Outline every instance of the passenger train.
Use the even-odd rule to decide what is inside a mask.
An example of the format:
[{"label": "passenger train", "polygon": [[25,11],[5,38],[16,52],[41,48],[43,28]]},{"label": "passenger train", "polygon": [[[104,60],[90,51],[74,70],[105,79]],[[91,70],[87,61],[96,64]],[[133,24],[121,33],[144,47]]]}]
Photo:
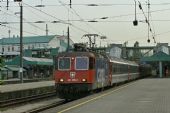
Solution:
[{"label": "passenger train", "polygon": [[80,97],[87,93],[88,93],[95,90],[104,88],[112,85],[115,84],[127,81],[133,80],[140,77],[141,76],[139,72],[140,69],[138,64],[134,62],[116,58],[112,58],[108,56],[107,55],[92,51],[87,51],[86,49],[82,49],[80,50],[81,47],[77,46],[74,47],[77,48],[73,51],[60,53],[54,60],[55,60],[55,70],[54,74],[55,80],[56,91],[59,97],[59,98],[70,99],[75,99]]}]

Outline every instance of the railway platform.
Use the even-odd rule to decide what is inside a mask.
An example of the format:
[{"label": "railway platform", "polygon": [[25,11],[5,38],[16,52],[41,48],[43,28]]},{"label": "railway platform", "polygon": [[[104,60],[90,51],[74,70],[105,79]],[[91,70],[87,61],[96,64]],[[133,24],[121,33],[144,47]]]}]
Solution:
[{"label": "railway platform", "polygon": [[25,98],[25,97],[37,95],[50,92],[54,92],[55,91],[55,87],[53,86],[55,86],[54,81],[40,81],[42,82],[37,82],[23,83],[15,84],[1,85],[0,88],[0,102],[9,100],[19,98]]},{"label": "railway platform", "polygon": [[49,111],[47,112],[54,113],[81,113],[130,113],[170,113],[170,89],[169,91],[170,85],[170,79],[166,78],[167,79],[159,78],[153,78],[151,79],[142,79],[120,87],[114,90],[105,93],[82,102],[63,109],[59,111],[55,110],[56,111]]}]

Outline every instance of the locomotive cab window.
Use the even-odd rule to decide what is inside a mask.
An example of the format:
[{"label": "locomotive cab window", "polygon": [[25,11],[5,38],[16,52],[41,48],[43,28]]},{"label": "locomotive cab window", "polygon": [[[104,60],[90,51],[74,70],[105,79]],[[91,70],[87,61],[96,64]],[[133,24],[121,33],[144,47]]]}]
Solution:
[{"label": "locomotive cab window", "polygon": [[75,63],[76,61],[75,65],[75,69],[78,70],[87,70],[89,67],[89,61],[88,57],[76,57]]},{"label": "locomotive cab window", "polygon": [[63,59],[62,57],[58,59],[58,69],[61,70],[69,70],[70,68],[71,62],[70,58],[66,57],[68,58],[64,57]]}]

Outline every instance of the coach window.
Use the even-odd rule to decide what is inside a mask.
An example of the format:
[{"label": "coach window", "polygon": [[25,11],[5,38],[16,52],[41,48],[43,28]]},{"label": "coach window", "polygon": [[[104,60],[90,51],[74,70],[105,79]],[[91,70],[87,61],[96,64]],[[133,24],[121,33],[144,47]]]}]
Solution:
[{"label": "coach window", "polygon": [[128,72],[128,68],[126,64],[125,66],[125,72],[127,73]]},{"label": "coach window", "polygon": [[71,61],[69,57],[66,57],[62,58],[62,57],[58,59],[58,69],[61,70],[70,70],[71,65],[70,67],[71,64],[70,61]]},{"label": "coach window", "polygon": [[117,71],[116,67],[117,69],[117,64],[114,63],[113,66],[113,72],[116,73],[117,72],[116,69]]},{"label": "coach window", "polygon": [[75,68],[77,70],[87,70],[89,67],[89,61],[88,57],[76,57],[76,58],[75,62],[76,61],[75,65],[76,63]]}]

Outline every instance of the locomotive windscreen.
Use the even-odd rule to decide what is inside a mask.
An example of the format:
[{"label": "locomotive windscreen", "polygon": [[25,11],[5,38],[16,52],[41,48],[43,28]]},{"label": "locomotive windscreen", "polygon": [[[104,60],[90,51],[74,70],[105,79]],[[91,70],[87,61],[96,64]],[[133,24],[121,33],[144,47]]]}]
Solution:
[{"label": "locomotive windscreen", "polygon": [[70,58],[63,57],[65,58],[59,58],[58,61],[58,69],[61,70],[69,70],[70,69],[70,65],[71,63]]},{"label": "locomotive windscreen", "polygon": [[89,61],[88,57],[76,57],[76,70],[87,70],[89,65]]}]

